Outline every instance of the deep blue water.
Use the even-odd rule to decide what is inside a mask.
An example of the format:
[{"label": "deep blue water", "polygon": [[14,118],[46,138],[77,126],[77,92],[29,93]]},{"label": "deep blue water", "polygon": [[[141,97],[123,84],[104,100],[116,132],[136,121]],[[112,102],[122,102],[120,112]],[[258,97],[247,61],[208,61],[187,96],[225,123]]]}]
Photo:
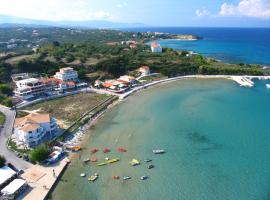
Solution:
[{"label": "deep blue water", "polygon": [[127,29],[130,31],[142,31],[163,32],[177,34],[192,34],[197,35],[203,37],[203,40],[195,41],[164,40],[159,42],[163,46],[170,47],[175,49],[184,50],[190,50],[204,55],[210,57],[226,62],[231,63],[241,63],[260,64],[270,66],[270,28],[181,28],[169,28],[171,27],[163,28],[151,28],[139,28]]}]

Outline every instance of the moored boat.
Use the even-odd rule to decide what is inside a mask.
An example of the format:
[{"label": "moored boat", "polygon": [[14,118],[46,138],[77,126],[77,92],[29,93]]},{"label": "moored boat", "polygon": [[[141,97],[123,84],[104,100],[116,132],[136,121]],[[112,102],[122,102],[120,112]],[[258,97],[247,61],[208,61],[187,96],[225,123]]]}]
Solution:
[{"label": "moored boat", "polygon": [[120,179],[120,177],[115,175],[111,177],[116,180]]},{"label": "moored boat", "polygon": [[98,179],[98,175],[94,174],[96,175],[91,175],[88,179],[88,180],[93,182]]},{"label": "moored boat", "polygon": [[147,163],[153,161],[150,159],[146,159],[143,161]]},{"label": "moored boat", "polygon": [[136,159],[132,159],[130,162],[131,165],[134,166],[139,165],[141,163]]},{"label": "moored boat", "polygon": [[108,163],[112,163],[117,162],[121,159],[117,158],[113,158],[115,159],[111,159],[106,162]]},{"label": "moored boat", "polygon": [[153,153],[156,154],[161,154],[165,153],[165,150],[161,149],[160,149],[153,150]]},{"label": "moored boat", "polygon": [[103,151],[102,149],[103,153],[107,153],[111,151],[110,149],[106,147],[105,149],[104,147]]},{"label": "moored boat", "polygon": [[90,160],[91,159],[87,158],[82,161],[85,163],[86,163],[90,161]]},{"label": "moored boat", "polygon": [[144,176],[146,175],[140,177],[141,180],[144,180],[148,179],[148,176]]},{"label": "moored boat", "polygon": [[148,169],[150,169],[154,168],[154,165],[151,165],[147,166]]},{"label": "moored boat", "polygon": [[129,176],[123,176],[123,178],[122,176],[123,180],[128,180],[132,178]]},{"label": "moored boat", "polygon": [[115,159],[111,159],[105,162],[100,163],[96,166],[102,166],[113,163],[117,162],[121,159],[117,158],[113,158]]},{"label": "moored boat", "polygon": [[98,160],[98,158],[96,157],[91,157],[90,161],[91,159],[91,162],[97,162]]},{"label": "moored boat", "polygon": [[95,147],[90,150],[92,154],[93,152],[93,154],[99,151],[99,149]]},{"label": "moored boat", "polygon": [[81,173],[80,176],[81,177],[85,177],[87,175],[85,173]]},{"label": "moored boat", "polygon": [[127,152],[127,150],[126,149],[122,147],[118,147],[117,150],[119,152]]},{"label": "moored boat", "polygon": [[269,90],[270,88],[270,84],[266,84],[266,86]]}]

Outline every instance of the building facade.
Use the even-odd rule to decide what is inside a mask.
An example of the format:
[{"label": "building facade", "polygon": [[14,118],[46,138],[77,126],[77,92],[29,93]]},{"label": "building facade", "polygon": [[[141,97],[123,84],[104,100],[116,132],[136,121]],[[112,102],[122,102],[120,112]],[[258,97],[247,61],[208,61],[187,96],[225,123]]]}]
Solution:
[{"label": "building facade", "polygon": [[59,134],[58,126],[55,119],[49,116],[49,114],[30,114],[26,116],[21,118],[16,118],[15,120],[14,129],[14,133],[16,140],[17,145],[23,145],[27,148],[35,147],[36,146],[57,136],[58,132]]},{"label": "building facade", "polygon": [[18,81],[15,81],[16,87],[15,91],[15,95],[23,99],[28,99],[39,96],[44,95],[45,90],[45,86],[43,82],[36,78],[29,78],[27,79],[22,80]]},{"label": "building facade", "polygon": [[65,67],[67,68],[61,68],[58,73],[57,71],[56,74],[53,76],[57,79],[61,80],[65,82],[70,81],[78,81],[78,75],[77,70],[76,72],[73,68],[69,67]]},{"label": "building facade", "polygon": [[160,46],[161,45],[156,42],[152,42],[154,43],[151,43],[151,51],[154,53],[161,53],[162,51],[162,47]]}]

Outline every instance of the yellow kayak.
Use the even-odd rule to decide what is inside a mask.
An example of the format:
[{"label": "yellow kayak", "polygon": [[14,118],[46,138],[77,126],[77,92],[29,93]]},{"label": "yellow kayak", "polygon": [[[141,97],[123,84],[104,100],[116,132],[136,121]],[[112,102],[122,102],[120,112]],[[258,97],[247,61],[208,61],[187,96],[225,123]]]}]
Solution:
[{"label": "yellow kayak", "polygon": [[100,163],[96,166],[101,166],[109,164],[116,162],[120,160],[119,158],[113,158],[115,159],[111,159],[105,162],[101,163]]},{"label": "yellow kayak", "polygon": [[130,160],[130,164],[133,166],[139,165],[140,163],[138,160],[134,159],[133,158],[131,162]]},{"label": "yellow kayak", "polygon": [[97,180],[98,176],[97,175],[93,175],[89,177],[88,180],[93,182],[93,181]]},{"label": "yellow kayak", "polygon": [[112,163],[116,162],[120,160],[119,158],[113,158],[115,159],[111,159],[106,162],[108,163]]}]

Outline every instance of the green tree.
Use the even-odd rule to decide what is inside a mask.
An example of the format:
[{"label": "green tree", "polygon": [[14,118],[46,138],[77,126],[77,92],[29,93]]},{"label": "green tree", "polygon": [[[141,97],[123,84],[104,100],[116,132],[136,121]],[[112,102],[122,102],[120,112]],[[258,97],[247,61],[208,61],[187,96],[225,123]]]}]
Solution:
[{"label": "green tree", "polygon": [[5,165],[6,161],[5,157],[0,155],[0,167],[3,167]]},{"label": "green tree", "polygon": [[50,154],[50,150],[48,145],[44,144],[36,148],[31,151],[29,156],[30,160],[31,161],[35,163],[35,162],[39,162],[43,161],[48,158],[49,154]]},{"label": "green tree", "polygon": [[12,88],[7,84],[0,84],[0,93],[10,96],[9,95],[13,94],[12,93]]}]

